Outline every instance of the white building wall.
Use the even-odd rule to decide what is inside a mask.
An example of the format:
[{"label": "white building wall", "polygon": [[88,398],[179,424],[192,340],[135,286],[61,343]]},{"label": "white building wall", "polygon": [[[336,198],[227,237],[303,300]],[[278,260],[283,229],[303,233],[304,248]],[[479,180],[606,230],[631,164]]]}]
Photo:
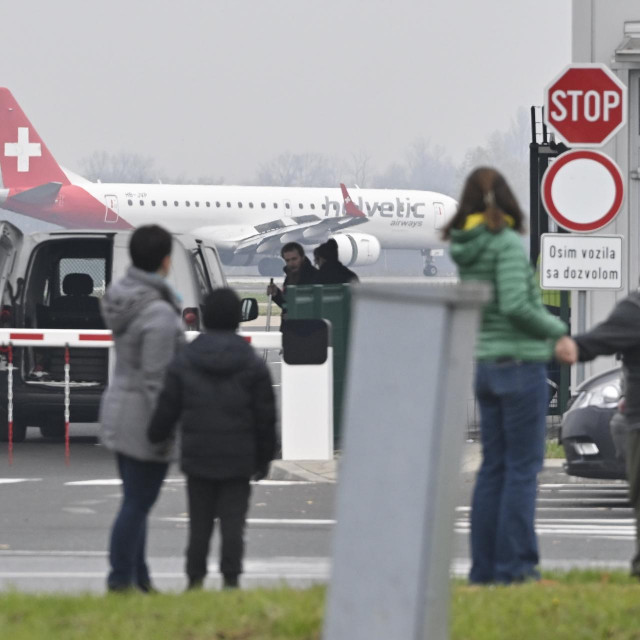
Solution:
[{"label": "white building wall", "polygon": [[[615,51],[624,38],[624,23],[630,21],[640,21],[640,2],[636,0],[573,0],[572,11],[572,62],[596,62],[608,65],[628,87],[629,110],[629,123],[601,150],[614,159],[621,169],[625,180],[625,199],[620,213],[612,223],[598,231],[594,235],[618,234],[623,236],[623,289],[619,291],[586,292],[584,326],[587,330],[607,317],[616,302],[626,296],[630,290],[638,288],[639,277],[640,239],[638,220],[638,181],[630,179],[630,171],[637,167],[639,131],[637,86],[630,86],[630,77],[634,83],[640,76],[640,63],[620,63],[615,60]],[[601,358],[585,365],[586,378],[616,365],[614,358]],[[579,333],[579,293],[572,292],[572,332]]]}]

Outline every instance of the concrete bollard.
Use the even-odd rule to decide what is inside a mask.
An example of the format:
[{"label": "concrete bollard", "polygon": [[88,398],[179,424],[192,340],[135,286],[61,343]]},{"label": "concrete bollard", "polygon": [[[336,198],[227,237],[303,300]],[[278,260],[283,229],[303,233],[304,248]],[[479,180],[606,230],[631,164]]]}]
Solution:
[{"label": "concrete bollard", "polygon": [[466,395],[473,366],[473,348],[482,304],[489,299],[489,289],[476,283],[443,288],[426,284],[390,288],[366,284],[353,289],[354,303],[345,408],[345,436],[337,499],[337,525],[334,536],[332,570],[324,634],[324,640],[390,640],[441,640],[447,637],[450,586],[449,577],[455,505],[465,427]]}]

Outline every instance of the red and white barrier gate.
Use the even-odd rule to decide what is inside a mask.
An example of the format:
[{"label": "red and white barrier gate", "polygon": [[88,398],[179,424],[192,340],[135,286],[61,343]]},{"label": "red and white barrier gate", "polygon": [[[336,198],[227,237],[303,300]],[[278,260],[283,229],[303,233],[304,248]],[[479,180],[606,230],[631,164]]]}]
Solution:
[{"label": "red and white barrier gate", "polygon": [[[70,464],[69,428],[70,422],[71,361],[69,349],[73,347],[94,348],[113,348],[112,332],[107,330],[84,331],[63,329],[21,329],[1,328],[0,333],[0,345],[7,354],[7,408],[9,465],[13,462],[13,355],[13,348],[18,347],[65,347],[64,382],[65,463]],[[239,334],[257,350],[282,349],[282,338],[280,332],[240,332]],[[185,332],[186,340],[191,341],[198,336],[200,332]]]}]

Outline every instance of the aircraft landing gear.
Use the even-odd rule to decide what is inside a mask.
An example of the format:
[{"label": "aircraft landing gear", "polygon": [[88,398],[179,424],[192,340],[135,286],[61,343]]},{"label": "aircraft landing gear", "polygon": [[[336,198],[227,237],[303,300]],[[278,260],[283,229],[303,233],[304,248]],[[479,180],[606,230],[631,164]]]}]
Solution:
[{"label": "aircraft landing gear", "polygon": [[432,277],[437,275],[438,270],[433,261],[433,257],[430,250],[422,250],[421,252],[424,258],[424,262],[423,275]]},{"label": "aircraft landing gear", "polygon": [[258,269],[259,273],[263,276],[276,277],[283,275],[283,261],[278,258],[263,258],[258,264]]}]

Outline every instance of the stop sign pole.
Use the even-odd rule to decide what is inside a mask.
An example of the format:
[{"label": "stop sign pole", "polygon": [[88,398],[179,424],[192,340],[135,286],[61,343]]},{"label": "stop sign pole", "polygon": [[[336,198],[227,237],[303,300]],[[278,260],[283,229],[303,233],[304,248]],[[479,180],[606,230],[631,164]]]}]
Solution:
[{"label": "stop sign pole", "polygon": [[[591,148],[603,146],[625,126],[627,119],[627,88],[607,66],[599,63],[575,64],[567,66],[545,89],[544,119],[546,124],[555,131],[561,141],[570,147]],[[593,216],[585,222],[577,219],[584,215],[579,200],[585,195],[578,192],[574,201],[564,203],[567,210],[577,213],[576,220],[568,220],[565,215],[562,225],[573,230],[590,231],[610,222],[619,210],[624,194],[624,183],[619,169],[613,160],[601,154],[603,158],[584,158],[583,154],[594,153],[586,150],[570,152],[564,162],[557,167],[556,174],[562,173],[564,164],[565,182],[571,192],[571,182],[580,183],[578,179],[588,180],[598,162],[608,170],[613,179],[614,188],[602,216]],[[586,291],[581,289],[578,293],[577,326],[578,334],[586,331]],[[551,204],[554,198],[553,185],[553,175],[545,175],[546,195]],[[585,377],[584,363],[578,363],[576,380],[579,384]],[[607,164],[613,165],[613,169],[607,168]],[[561,188],[556,195],[562,195]]]},{"label": "stop sign pole", "polygon": [[547,87],[545,93],[544,118],[547,125],[552,128],[566,145],[585,148],[604,146],[627,122],[627,88],[606,65],[598,63],[576,64],[568,65]]}]

